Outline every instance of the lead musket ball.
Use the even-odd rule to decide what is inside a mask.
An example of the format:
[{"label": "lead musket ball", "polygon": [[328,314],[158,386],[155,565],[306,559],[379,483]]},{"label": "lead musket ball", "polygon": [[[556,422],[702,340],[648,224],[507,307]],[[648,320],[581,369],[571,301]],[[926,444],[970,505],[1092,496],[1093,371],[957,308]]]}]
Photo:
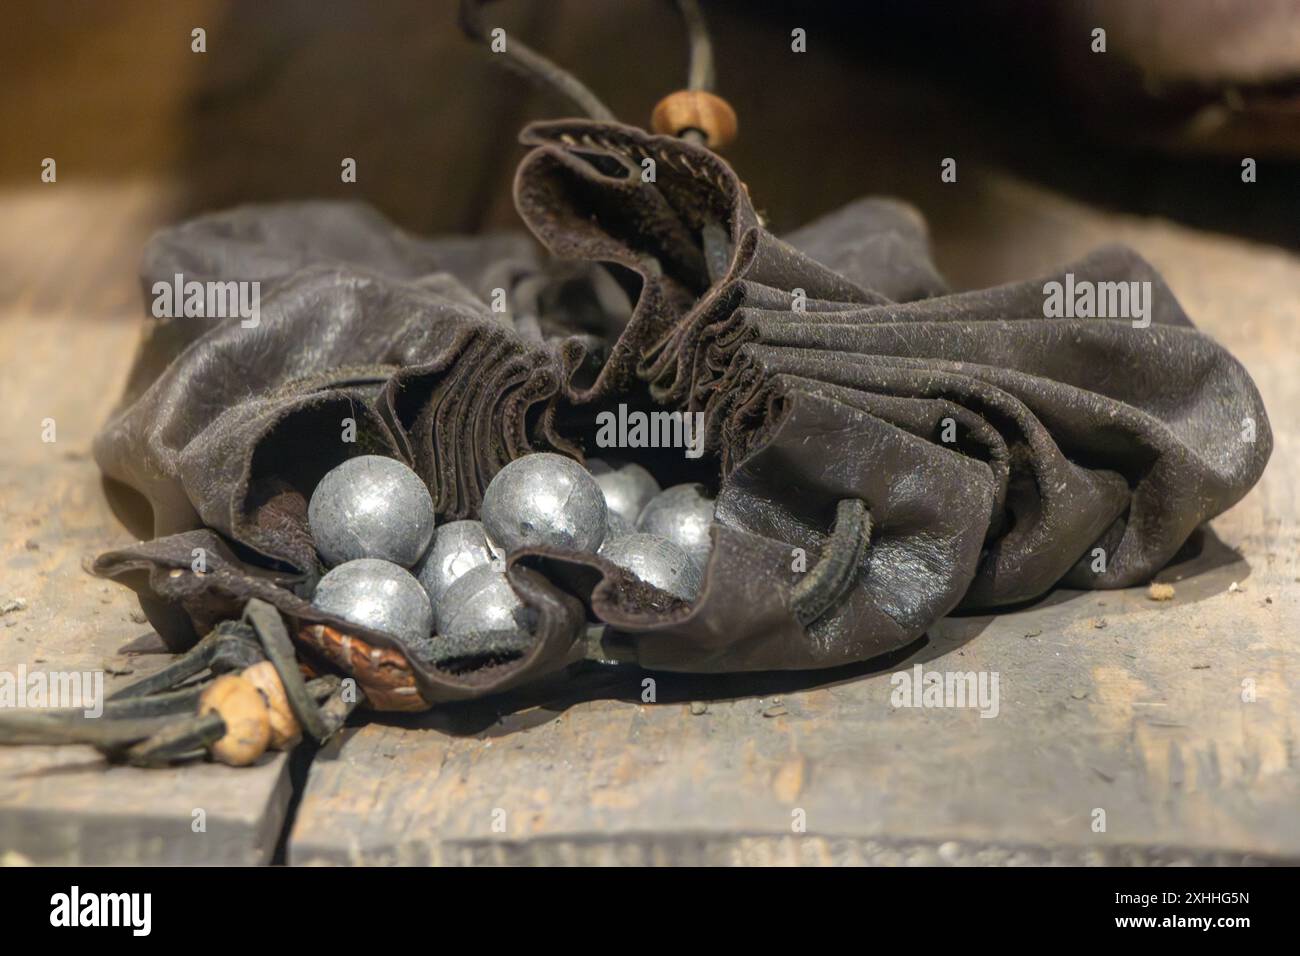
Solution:
[{"label": "lead musket ball", "polygon": [[435,530],[432,545],[415,574],[436,608],[449,587],[464,574],[477,567],[491,563],[496,559],[481,522],[474,520],[458,520],[440,526]]},{"label": "lead musket ball", "polygon": [[646,533],[632,533],[618,536],[604,543],[599,554],[643,581],[684,600],[691,601],[697,598],[701,584],[701,572],[693,558],[683,549],[669,539]]},{"label": "lead musket ball", "polygon": [[629,526],[634,526],[642,510],[661,490],[659,484],[647,469],[635,463],[628,463],[616,468],[598,460],[591,460],[589,464],[592,473],[603,494],[610,514],[619,516]]},{"label": "lead musket ball", "polygon": [[449,587],[438,606],[436,615],[438,640],[450,638],[460,640],[479,637],[489,641],[494,634],[512,637],[529,634],[533,630],[534,614],[517,596],[499,564],[479,565],[467,572]]},{"label": "lead musket ball", "polygon": [[635,526],[617,513],[609,510],[607,518],[607,529],[605,539],[607,541],[618,535],[635,532]]},{"label": "lead musket ball", "polygon": [[480,517],[492,542],[508,553],[525,546],[546,546],[592,553],[598,549],[605,536],[608,510],[602,493],[594,478],[574,460],[553,453],[536,453],[511,461],[493,478],[485,492]]},{"label": "lead musket ball", "polygon": [[664,490],[646,505],[637,522],[638,531],[666,538],[679,546],[691,556],[702,571],[706,568],[711,548],[710,528],[714,520],[715,502],[706,495],[703,486],[698,484],[679,484]]},{"label": "lead musket ball", "polygon": [[406,567],[413,567],[427,549],[435,528],[434,503],[424,483],[412,470],[397,460],[381,456],[367,455],[349,459],[327,473],[313,491],[308,508],[308,520],[317,550],[326,564],[331,566],[362,558],[382,559]]},{"label": "lead musket ball", "polygon": [[354,624],[386,634],[403,641],[413,641],[427,638],[432,630],[434,619],[433,607],[423,588],[412,574],[395,564],[378,559],[364,558],[340,564],[320,579],[312,599],[314,608]]}]

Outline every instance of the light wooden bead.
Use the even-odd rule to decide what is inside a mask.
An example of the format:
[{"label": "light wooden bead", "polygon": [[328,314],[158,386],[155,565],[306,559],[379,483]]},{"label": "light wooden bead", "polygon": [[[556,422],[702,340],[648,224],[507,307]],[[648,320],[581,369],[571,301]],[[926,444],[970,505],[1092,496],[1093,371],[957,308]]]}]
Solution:
[{"label": "light wooden bead", "polygon": [[651,121],[654,132],[663,135],[680,136],[691,128],[704,134],[708,146],[715,150],[722,148],[734,141],[738,130],[738,122],[735,112],[725,100],[711,93],[698,90],[682,90],[673,93],[661,100],[653,110]]},{"label": "light wooden bead", "polygon": [[231,766],[246,766],[257,760],[267,749],[271,736],[269,709],[261,693],[253,683],[241,676],[228,674],[219,677],[201,694],[198,711],[201,716],[216,710],[226,725],[227,734],[211,746],[212,755],[219,761]]},{"label": "light wooden bead", "polygon": [[261,693],[268,706],[270,729],[270,748],[276,750],[289,750],[301,740],[301,727],[291,708],[281,679],[273,664],[269,661],[263,661],[244,670],[241,675],[253,684]]}]

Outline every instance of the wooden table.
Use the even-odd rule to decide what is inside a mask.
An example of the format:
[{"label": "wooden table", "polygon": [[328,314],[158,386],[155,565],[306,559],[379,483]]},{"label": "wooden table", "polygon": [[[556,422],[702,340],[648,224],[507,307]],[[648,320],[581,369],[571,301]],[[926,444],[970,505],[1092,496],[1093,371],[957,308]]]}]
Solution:
[{"label": "wooden table", "polygon": [[[895,660],[828,673],[712,678],[597,670],[517,696],[349,728],[314,758],[286,846],[290,863],[612,862],[617,863],[1115,863],[1300,861],[1297,512],[1300,260],[1281,251],[1165,224],[1102,214],[1002,177],[964,173],[962,190],[940,213],[936,241],[939,264],[962,286],[1040,273],[1105,241],[1127,241],[1153,261],[1200,325],[1225,343],[1253,373],[1271,413],[1277,450],[1260,486],[1205,534],[1201,555],[1160,575],[1177,587],[1173,601],[1154,603],[1144,591],[1059,593],[1016,613],[948,619]],[[105,502],[87,447],[123,380],[139,327],[129,251],[171,213],[167,191],[156,188],[60,187],[5,200],[0,285],[7,292],[0,325],[0,599],[23,597],[27,607],[0,617],[0,667],[109,668],[111,682],[141,675],[165,661],[128,592],[84,575],[82,557],[127,539]],[[285,757],[243,771],[205,764],[158,772],[106,767],[89,749],[0,749],[0,855],[6,862],[268,862],[284,823],[291,785]],[[890,675],[919,663],[932,670],[998,672],[1001,709],[993,720],[968,709],[897,709],[890,704]],[[39,440],[45,417],[58,421],[57,443]],[[641,699],[646,678],[655,680],[655,704]],[[38,227],[58,248],[27,241]],[[193,829],[201,808],[207,831]]]},{"label": "wooden table", "polygon": [[[0,537],[0,605],[20,598],[26,606],[0,616],[0,670],[106,671],[106,689],[147,674],[169,660],[129,591],[86,574],[84,559],[131,540],[110,509],[88,446],[124,384],[141,321],[135,273],[138,251],[150,231],[172,214],[169,190],[143,185],[110,187],[62,182],[49,188],[5,195],[0,235],[0,287],[9,292],[0,311]],[[208,764],[156,771],[107,766],[90,747],[0,748],[0,862],[91,864],[142,863],[266,863],[272,859],[290,795],[287,757],[277,756],[243,774]],[[54,442],[42,441],[45,419],[54,419]]]}]

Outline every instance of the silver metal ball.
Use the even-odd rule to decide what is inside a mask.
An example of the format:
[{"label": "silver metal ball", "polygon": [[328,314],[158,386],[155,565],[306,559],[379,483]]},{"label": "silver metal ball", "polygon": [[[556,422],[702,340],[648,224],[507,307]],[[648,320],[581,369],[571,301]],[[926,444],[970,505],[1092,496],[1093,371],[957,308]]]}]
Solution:
[{"label": "silver metal ball", "polygon": [[710,528],[714,520],[715,502],[706,495],[703,486],[698,484],[680,484],[666,489],[646,504],[637,521],[637,530],[664,538],[676,544],[692,557],[701,571],[706,568],[711,548]]},{"label": "silver metal ball", "polygon": [[421,479],[401,462],[382,456],[365,455],[349,459],[327,473],[313,491],[308,510],[309,525],[317,550],[328,566],[362,558],[382,559],[406,567],[415,565],[427,548],[435,528],[435,512],[431,495]]},{"label": "silver metal ball", "polygon": [[428,638],[432,630],[434,618],[432,605],[426,593],[414,576],[394,563],[373,558],[362,558],[340,564],[322,577],[318,583],[312,599],[313,607],[349,622],[384,633],[404,641],[414,641]]},{"label": "silver metal ball", "polygon": [[594,478],[574,460],[556,454],[536,453],[511,461],[490,482],[484,495],[480,517],[492,542],[509,553],[527,545],[548,546],[591,553],[598,549],[605,535],[608,510],[602,493]]},{"label": "silver metal ball", "polygon": [[436,608],[448,588],[463,575],[476,567],[488,564],[496,560],[481,522],[474,520],[458,520],[439,526],[435,531],[432,545],[416,571],[416,576]]},{"label": "silver metal ball", "polygon": [[632,533],[619,536],[603,543],[599,554],[643,581],[687,601],[695,600],[701,585],[701,571],[692,557],[682,548],[668,539],[647,533]]},{"label": "silver metal ball", "polygon": [[602,491],[610,514],[619,516],[630,526],[634,526],[644,506],[660,492],[661,488],[651,473],[639,464],[631,463],[614,468],[598,460],[591,460],[589,464],[594,478]]},{"label": "silver metal ball", "polygon": [[611,510],[607,516],[607,529],[605,537],[605,542],[618,535],[631,533],[635,530],[635,526],[617,513]]},{"label": "silver metal ball", "polygon": [[456,580],[447,590],[438,605],[436,615],[438,638],[459,639],[497,635],[527,635],[533,630],[533,614],[514,592],[504,572],[496,564],[476,566]]}]

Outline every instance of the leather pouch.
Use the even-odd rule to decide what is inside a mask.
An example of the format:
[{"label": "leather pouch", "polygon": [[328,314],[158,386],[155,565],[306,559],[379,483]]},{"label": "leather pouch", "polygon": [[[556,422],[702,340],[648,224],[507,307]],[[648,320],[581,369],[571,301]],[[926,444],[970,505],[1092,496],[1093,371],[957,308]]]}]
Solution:
[{"label": "leather pouch", "polygon": [[[135,587],[157,630],[180,647],[257,596],[285,614],[305,654],[356,675],[376,708],[409,709],[506,690],[584,656],[588,625],[603,622],[622,656],[649,668],[702,672],[818,668],[867,659],[907,644],[950,610],[1004,606],[1036,598],[1056,585],[1104,589],[1141,583],[1171,559],[1197,526],[1237,502],[1258,479],[1272,449],[1267,417],[1248,374],[1225,350],[1196,330],[1158,274],[1131,250],[1109,246],[1049,277],[952,294],[930,261],[924,221],[906,204],[862,199],[781,239],[768,232],[737,175],[712,151],[621,125],[573,120],[530,125],[514,191],[519,214],[550,256],[523,235],[425,240],[407,235],[364,207],[326,202],[247,208],[198,219],[160,234],[148,247],[142,277],[147,301],[160,281],[259,282],[260,320],[152,319],[123,399],[94,446],[103,473],[142,494],[154,511],[150,540],[100,556],[94,570]],[[638,453],[661,481],[701,480],[718,495],[713,547],[699,598],[690,605],[630,578],[598,557],[535,548],[511,554],[508,574],[518,594],[538,612],[534,643],[468,659],[408,646],[317,612],[308,600],[321,569],[306,524],[306,503],[318,478],[350,454],[387,454],[405,461],[429,484],[441,521],[476,515],[485,485],[506,462],[534,450],[594,455],[595,415],[621,405],[702,415],[706,454],[692,461],[673,448]],[[1043,305],[1051,283],[1143,295],[1143,317],[1045,318]]]}]

